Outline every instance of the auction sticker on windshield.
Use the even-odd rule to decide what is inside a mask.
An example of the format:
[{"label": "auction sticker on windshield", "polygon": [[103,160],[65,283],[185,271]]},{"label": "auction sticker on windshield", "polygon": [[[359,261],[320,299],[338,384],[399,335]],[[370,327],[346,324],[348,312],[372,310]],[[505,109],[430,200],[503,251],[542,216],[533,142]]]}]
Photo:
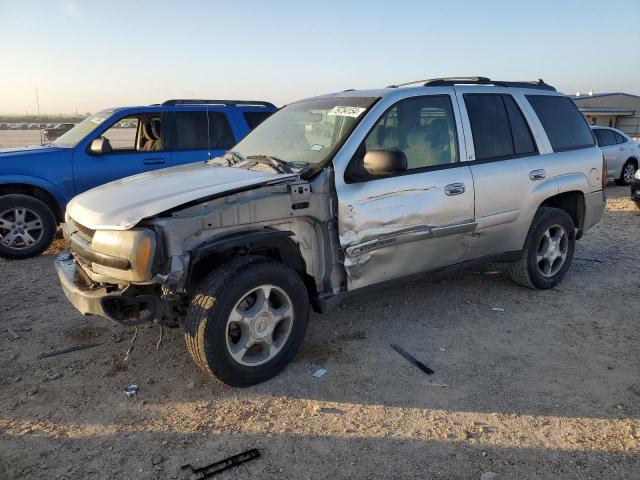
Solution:
[{"label": "auction sticker on windshield", "polygon": [[362,107],[346,106],[335,106],[331,111],[326,114],[329,116],[345,116],[357,118],[359,116],[367,109]]}]

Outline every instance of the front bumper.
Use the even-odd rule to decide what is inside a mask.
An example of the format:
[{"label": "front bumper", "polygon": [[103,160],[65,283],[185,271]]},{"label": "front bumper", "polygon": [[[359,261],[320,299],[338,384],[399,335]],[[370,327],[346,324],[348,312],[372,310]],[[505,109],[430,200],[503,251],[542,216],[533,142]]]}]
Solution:
[{"label": "front bumper", "polygon": [[635,200],[639,205],[640,203],[640,180],[634,178],[630,184],[631,192],[631,196],[633,200]]},{"label": "front bumper", "polygon": [[69,251],[63,251],[55,261],[55,268],[65,295],[74,307],[84,315],[97,315],[108,319],[119,325],[128,326],[133,326],[151,322],[156,319],[161,320],[167,310],[167,305],[158,295],[140,292],[134,285],[129,285],[124,288],[113,285],[97,284],[93,283],[76,262]]}]

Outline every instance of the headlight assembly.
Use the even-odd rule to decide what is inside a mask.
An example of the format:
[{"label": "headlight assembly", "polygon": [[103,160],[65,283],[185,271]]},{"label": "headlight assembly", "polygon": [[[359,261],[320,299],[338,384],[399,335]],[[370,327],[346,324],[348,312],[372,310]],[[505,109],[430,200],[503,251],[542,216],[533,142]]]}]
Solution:
[{"label": "headlight assembly", "polygon": [[97,230],[92,238],[91,251],[111,257],[129,260],[129,269],[121,270],[108,266],[103,265],[94,261],[92,265],[92,270],[115,278],[132,281],[145,281],[150,279],[156,246],[156,237],[154,232],[148,229],[134,229],[121,231]]}]

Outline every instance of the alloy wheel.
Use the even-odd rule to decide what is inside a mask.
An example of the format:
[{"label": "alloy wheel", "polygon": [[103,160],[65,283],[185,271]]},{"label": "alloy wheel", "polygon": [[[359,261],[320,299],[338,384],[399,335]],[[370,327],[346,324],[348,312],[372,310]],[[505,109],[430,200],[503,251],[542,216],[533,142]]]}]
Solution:
[{"label": "alloy wheel", "polygon": [[560,225],[556,224],[548,228],[541,237],[538,245],[536,261],[540,272],[546,277],[552,277],[561,269],[565,262],[568,254],[569,240],[566,230]]},{"label": "alloy wheel", "polygon": [[42,220],[39,215],[30,209],[21,207],[16,207],[0,213],[0,243],[5,247],[16,250],[23,250],[31,247],[38,243],[44,234],[44,228]]},{"label": "alloy wheel", "polygon": [[291,334],[293,323],[293,308],[291,299],[282,289],[273,285],[261,285],[244,294],[231,311],[226,325],[226,345],[229,353],[236,362],[246,366],[255,366],[263,364],[273,359],[283,348]]}]

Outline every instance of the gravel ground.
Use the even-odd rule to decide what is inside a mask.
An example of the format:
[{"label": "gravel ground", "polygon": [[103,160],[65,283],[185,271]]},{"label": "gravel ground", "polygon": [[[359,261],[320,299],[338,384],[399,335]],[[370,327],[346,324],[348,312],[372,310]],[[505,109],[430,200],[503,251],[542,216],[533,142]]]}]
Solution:
[{"label": "gravel ground", "polygon": [[[167,330],[157,352],[158,327],[141,328],[128,361],[123,359],[133,332],[99,319],[81,317],[64,298],[52,266],[59,243],[42,256],[21,262],[0,260],[0,479],[113,479],[190,478],[179,468],[184,463],[206,464],[256,446],[263,456],[215,478],[366,478],[475,479],[486,478],[640,479],[640,358],[638,321],[640,273],[640,212],[628,197],[628,188],[610,187],[606,217],[578,243],[576,258],[565,281],[552,291],[538,292],[515,286],[499,266],[436,277],[352,299],[326,315],[313,315],[305,342],[295,361],[276,379],[248,389],[231,389],[203,375],[189,359],[179,330]],[[428,377],[389,348],[389,343],[398,343],[436,371]],[[37,354],[88,342],[105,342],[99,347],[39,360]],[[127,399],[122,389],[131,382],[139,385],[139,395]],[[311,376],[319,366],[328,370],[321,379]]]}]

